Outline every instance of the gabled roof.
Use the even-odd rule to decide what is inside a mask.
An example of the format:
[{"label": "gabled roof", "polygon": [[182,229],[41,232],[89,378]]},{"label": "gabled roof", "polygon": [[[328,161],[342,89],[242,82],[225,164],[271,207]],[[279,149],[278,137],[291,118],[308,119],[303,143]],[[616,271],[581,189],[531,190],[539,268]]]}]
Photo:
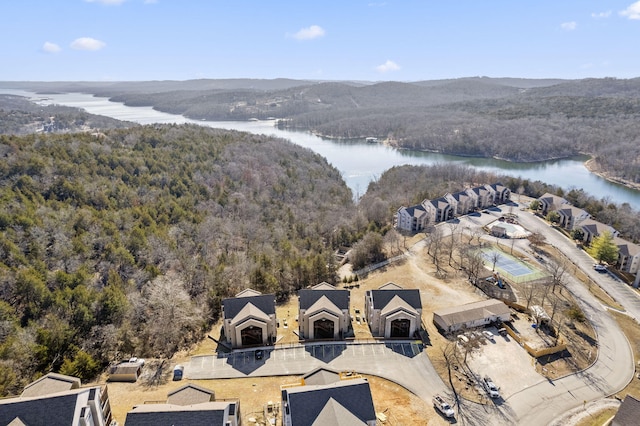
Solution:
[{"label": "gabled roof", "polygon": [[51,397],[31,398],[16,398],[0,400],[0,424],[5,425],[18,418],[24,423],[28,425],[42,425],[46,424],[57,425],[69,425],[74,424],[74,419],[76,408],[77,394],[63,394]]},{"label": "gabled roof", "polygon": [[334,290],[337,288],[336,287],[326,282],[322,282],[320,283],[315,285],[310,288],[313,290]]},{"label": "gabled roof", "polygon": [[413,314],[417,314],[417,311],[399,296],[395,295],[386,305],[381,311],[381,315],[387,315],[397,310],[401,309]]},{"label": "gabled roof", "polygon": [[212,425],[219,426],[225,426],[225,411],[229,405],[234,403],[226,402],[208,402],[192,405],[154,404],[145,404],[137,406],[127,413],[125,421],[125,426],[162,426],[166,425],[177,426],[208,426]]},{"label": "gabled roof", "polygon": [[557,209],[558,213],[568,217],[576,217],[586,215],[584,214],[589,215],[588,214],[585,210],[575,207],[571,205],[563,205]]},{"label": "gabled roof", "polygon": [[470,303],[434,311],[434,316],[439,316],[447,326],[458,324],[463,324],[467,322],[481,319],[492,316],[510,315],[510,309],[504,302],[494,299],[490,299],[483,301]]},{"label": "gabled roof", "polygon": [[614,245],[615,243],[618,248],[619,254],[628,257],[634,257],[640,254],[640,246],[625,240],[618,237],[613,238]]},{"label": "gabled roof", "polygon": [[298,293],[300,309],[308,309],[322,297],[325,297],[340,310],[349,309],[349,297],[350,299],[349,291],[344,289],[339,289],[335,288],[329,289],[301,289]]},{"label": "gabled roof", "polygon": [[546,203],[550,205],[554,203],[557,207],[563,204],[568,204],[568,201],[562,197],[549,193],[544,193],[538,200]]},{"label": "gabled roof", "polygon": [[100,388],[95,387],[73,389],[55,393],[51,395],[45,395],[0,399],[0,425],[7,425],[12,423],[16,425],[24,424],[29,426],[42,425],[66,425],[79,424],[78,420],[81,410]]},{"label": "gabled roof", "polygon": [[588,218],[581,222],[580,226],[591,234],[594,235],[601,235],[603,232],[608,231],[615,234],[615,229],[609,225],[599,222],[590,218]]},{"label": "gabled roof", "polygon": [[[328,385],[311,385],[288,388],[284,390],[288,395],[289,405],[289,411],[291,415],[292,424],[298,426],[304,426],[319,425],[318,418],[324,411],[324,415],[331,415],[324,410],[330,400],[340,405],[357,419],[365,423],[376,419],[375,411],[368,381],[361,378],[344,380]],[[335,406],[328,408],[335,411]],[[345,423],[349,426],[354,423]]]},{"label": "gabled roof", "polygon": [[371,290],[370,293],[373,303],[373,308],[381,310],[385,308],[396,295],[414,309],[422,309],[420,294],[418,289],[407,289],[387,287],[388,284],[377,290]]},{"label": "gabled roof", "polygon": [[397,289],[400,290],[404,288],[393,282],[389,282],[385,284],[384,284],[377,289],[380,290],[393,290]]},{"label": "gabled roof", "polygon": [[449,207],[450,207],[450,203],[446,198],[442,197],[433,200],[429,200],[424,204],[430,204],[436,208],[439,209],[443,209]]},{"label": "gabled roof", "polygon": [[483,186],[481,186],[477,187],[471,188],[471,192],[472,190],[474,193],[479,195],[483,194],[490,194],[491,192],[487,187]]},{"label": "gabled roof", "polygon": [[499,182],[492,184],[489,186],[496,191],[501,192],[508,189],[508,188]]},{"label": "gabled roof", "polygon": [[340,315],[342,310],[338,307],[332,302],[324,295],[314,302],[310,307],[306,309],[306,314],[311,315],[316,312],[323,311],[335,314]]},{"label": "gabled roof", "polygon": [[327,368],[323,367],[318,367],[303,376],[304,384],[307,385],[325,385],[329,384],[334,383],[340,380],[340,374],[337,372]]},{"label": "gabled roof", "polygon": [[167,404],[180,405],[190,405],[214,401],[215,399],[215,395],[214,391],[205,388],[191,383],[180,387],[168,393]]},{"label": "gabled roof", "polygon": [[268,315],[251,303],[247,303],[232,319],[232,324],[237,324],[242,322],[249,318],[253,318],[261,320],[265,322],[269,322],[269,315]]},{"label": "gabled roof", "polygon": [[640,417],[640,401],[637,399],[629,395],[626,395],[617,413],[613,419],[611,425],[614,426],[634,426],[638,424],[638,420]]},{"label": "gabled roof", "polygon": [[21,395],[23,397],[34,397],[53,394],[79,388],[81,384],[81,380],[78,378],[55,373],[49,373],[44,376],[31,383],[25,387]]},{"label": "gabled roof", "polygon": [[420,218],[421,217],[425,215],[426,215],[426,211],[422,205],[413,205],[415,206],[407,207],[405,210],[410,217]]},{"label": "gabled roof", "polygon": [[[250,303],[252,304],[261,311],[268,315],[275,314],[275,297],[273,294],[261,295],[248,295],[244,296],[224,299],[222,302],[224,313],[224,319],[233,319],[246,305]],[[245,293],[242,292],[238,294]]]},{"label": "gabled roof", "polygon": [[313,423],[312,426],[324,426],[328,425],[337,426],[365,426],[368,424],[361,420],[334,399],[330,398]]},{"label": "gabled roof", "polygon": [[240,297],[250,297],[262,295],[262,293],[258,291],[253,289],[247,288],[236,294],[235,297],[239,298]]}]

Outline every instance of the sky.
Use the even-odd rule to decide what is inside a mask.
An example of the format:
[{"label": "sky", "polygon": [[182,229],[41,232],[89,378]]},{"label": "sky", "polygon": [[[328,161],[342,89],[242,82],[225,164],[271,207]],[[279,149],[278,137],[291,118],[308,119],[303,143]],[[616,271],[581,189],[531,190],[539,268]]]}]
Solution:
[{"label": "sky", "polygon": [[206,78],[285,78],[319,80],[412,81],[467,77],[471,76],[569,79],[610,77],[631,78],[640,77],[640,0],[489,0],[270,0],[1,0],[0,5],[0,81],[101,81],[184,80]]}]

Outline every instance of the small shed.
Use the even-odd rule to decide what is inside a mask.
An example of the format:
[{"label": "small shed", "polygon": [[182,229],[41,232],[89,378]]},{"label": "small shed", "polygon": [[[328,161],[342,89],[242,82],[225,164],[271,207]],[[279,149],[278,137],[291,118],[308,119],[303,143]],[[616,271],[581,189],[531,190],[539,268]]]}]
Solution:
[{"label": "small shed", "polygon": [[460,305],[442,309],[433,313],[433,323],[443,332],[448,333],[463,329],[473,328],[483,326],[494,322],[510,320],[510,310],[508,306],[501,301],[494,299]]},{"label": "small shed", "polygon": [[109,374],[108,381],[113,382],[136,382],[140,375],[142,371],[142,366],[140,363],[125,362],[112,366],[109,370]]},{"label": "small shed", "polygon": [[499,225],[495,225],[491,227],[491,234],[496,237],[500,238],[504,238],[507,237],[507,229],[503,226]]}]

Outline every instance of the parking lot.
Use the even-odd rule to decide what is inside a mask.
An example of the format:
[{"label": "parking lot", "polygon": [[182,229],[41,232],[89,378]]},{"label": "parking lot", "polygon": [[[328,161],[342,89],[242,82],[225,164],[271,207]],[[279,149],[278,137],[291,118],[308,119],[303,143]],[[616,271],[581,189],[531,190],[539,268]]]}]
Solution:
[{"label": "parking lot", "polygon": [[481,346],[470,353],[467,361],[470,368],[479,379],[485,376],[490,376],[499,388],[502,399],[506,400],[512,395],[534,384],[546,379],[536,372],[534,366],[534,359],[514,340],[508,336],[500,336],[495,328],[487,328],[495,335],[493,341],[485,339]]},{"label": "parking lot", "polygon": [[393,361],[404,358],[413,358],[422,352],[423,348],[421,342],[391,341],[393,342],[349,343],[342,342],[321,344],[293,345],[289,347],[265,348],[262,359],[256,359],[254,350],[237,351],[229,354],[222,354],[199,356],[192,357],[185,370],[185,376],[191,379],[234,378],[253,376],[264,376],[288,374],[303,374],[316,367],[327,366],[342,370],[357,370],[358,365],[362,363],[372,364]]}]

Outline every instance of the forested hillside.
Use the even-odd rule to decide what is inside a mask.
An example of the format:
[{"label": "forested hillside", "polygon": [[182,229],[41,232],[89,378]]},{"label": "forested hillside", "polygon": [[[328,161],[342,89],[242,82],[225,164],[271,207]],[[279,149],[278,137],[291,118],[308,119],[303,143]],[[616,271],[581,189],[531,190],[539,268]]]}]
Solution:
[{"label": "forested hillside", "polygon": [[106,131],[101,135],[75,134],[0,136],[0,359],[0,395],[12,394],[39,373],[57,371],[87,379],[119,356],[166,356],[198,339],[220,315],[220,300],[248,287],[284,298],[293,290],[323,281],[335,282],[334,246],[352,243],[364,229],[353,228],[357,216],[350,192],[337,171],[316,154],[282,140],[192,126],[165,125]]},{"label": "forested hillside", "polygon": [[360,138],[374,136],[398,147],[460,155],[501,158],[519,163],[569,157],[581,153],[591,154],[595,159],[597,168],[606,175],[633,184],[640,183],[640,79],[530,80],[520,79],[467,78],[409,83],[389,82],[362,84],[343,82],[318,83],[292,80],[258,82],[237,80],[223,81],[217,84],[208,80],[188,82],[146,82],[135,89],[133,84],[121,83],[103,84],[92,87],[90,83],[81,84],[82,90],[107,96],[130,105],[149,106],[167,112],[185,115],[193,119],[236,120],[279,118],[281,126],[301,129],[336,138]]}]

